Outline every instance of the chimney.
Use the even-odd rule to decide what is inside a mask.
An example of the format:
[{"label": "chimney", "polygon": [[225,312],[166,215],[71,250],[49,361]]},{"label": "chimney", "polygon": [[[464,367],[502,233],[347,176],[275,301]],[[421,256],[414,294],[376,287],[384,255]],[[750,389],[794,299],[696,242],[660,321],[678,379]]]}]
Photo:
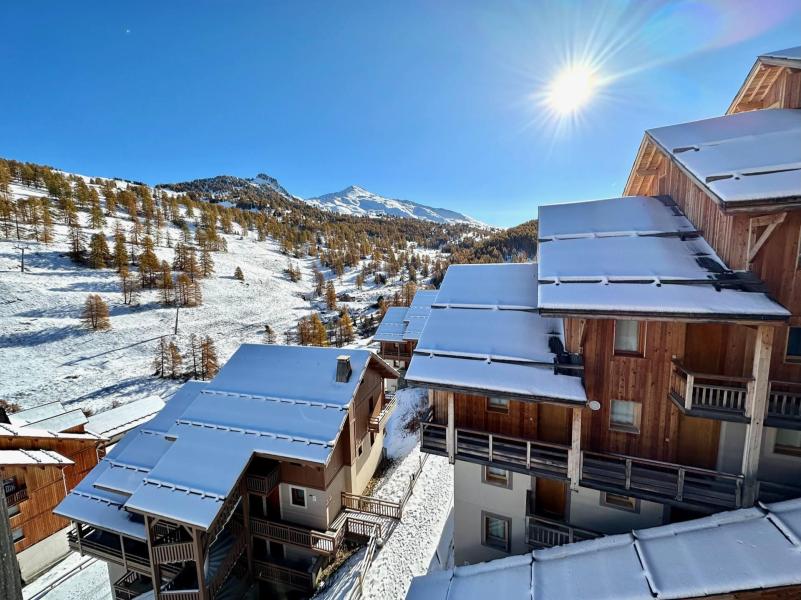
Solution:
[{"label": "chimney", "polygon": [[352,371],[349,355],[339,355],[337,359],[336,382],[345,383],[349,381]]}]

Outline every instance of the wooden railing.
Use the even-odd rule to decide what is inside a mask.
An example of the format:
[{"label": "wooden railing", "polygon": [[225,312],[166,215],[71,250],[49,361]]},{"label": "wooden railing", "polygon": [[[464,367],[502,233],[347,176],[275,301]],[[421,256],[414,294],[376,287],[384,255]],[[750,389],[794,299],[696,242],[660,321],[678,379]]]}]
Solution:
[{"label": "wooden railing", "polygon": [[200,594],[199,590],[162,590],[158,593],[160,598],[172,600],[200,600]]},{"label": "wooden railing", "polygon": [[343,507],[381,516],[397,519],[401,519],[402,509],[401,504],[397,502],[388,501],[372,497],[363,496],[342,492],[342,503]]},{"label": "wooden railing", "polygon": [[194,550],[192,542],[178,542],[158,545],[152,547],[153,558],[157,564],[174,563],[182,562],[190,560],[194,560]]},{"label": "wooden railing", "polygon": [[253,517],[250,521],[251,533],[254,535],[312,550],[324,554],[330,554],[336,551],[344,534],[344,528],[340,529],[335,536],[312,530]]},{"label": "wooden railing", "polygon": [[580,528],[561,522],[534,515],[527,515],[526,520],[526,539],[528,544],[535,548],[547,548],[575,542],[593,539],[602,535],[593,531]]},{"label": "wooden railing", "polygon": [[6,495],[6,502],[8,507],[14,506],[28,499],[28,493],[26,487],[22,487]]},{"label": "wooden railing", "polygon": [[740,508],[742,504],[742,490],[743,476],[659,461],[608,453],[598,453],[582,451],[582,458],[580,484],[585,487],[661,502],[684,506],[689,506],[708,512],[724,509]]},{"label": "wooden railing", "polygon": [[683,366],[679,361],[674,360],[670,383],[670,397],[685,413],[725,419],[732,418],[739,420],[745,419],[748,392],[753,378],[709,374],[692,371]]},{"label": "wooden railing", "polygon": [[255,577],[270,582],[278,583],[304,592],[313,590],[315,583],[312,573],[296,569],[266,560],[254,560],[255,573]]},{"label": "wooden railing", "polygon": [[239,492],[241,489],[241,479],[240,483],[226,499],[213,523],[207,531],[207,538],[209,544],[213,543],[217,536],[222,530],[230,517],[236,509],[241,499]]},{"label": "wooden railing", "polygon": [[380,526],[377,524],[373,524],[372,532],[370,533],[366,551],[357,569],[357,576],[350,591],[343,596],[348,600],[356,600],[361,597],[363,590],[364,578],[367,570],[371,564],[375,555],[378,539],[381,534]]},{"label": "wooden railing", "polygon": [[143,579],[143,575],[134,571],[129,571],[115,582],[113,586],[113,591],[115,600],[130,600],[144,593],[139,589],[134,589],[134,584],[135,584]]},{"label": "wooden railing", "polygon": [[268,495],[280,484],[280,466],[276,465],[270,472],[264,475],[256,474],[250,474],[246,476],[246,487],[248,492],[264,495]]},{"label": "wooden railing", "polygon": [[394,393],[390,392],[385,392],[385,400],[389,400],[384,406],[376,417],[371,417],[369,420],[368,427],[369,431],[376,432],[380,432],[387,420],[394,410],[397,404],[397,400]]},{"label": "wooden railing", "polygon": [[[149,558],[129,551],[125,552],[124,560],[122,551],[119,546],[113,546],[96,542],[86,536],[79,540],[76,532],[73,530],[68,533],[68,544],[71,549],[82,554],[92,556],[108,562],[114,563],[149,576],[151,572],[151,567]],[[165,565],[162,569],[168,573],[177,573],[177,569],[171,565]]]},{"label": "wooden railing", "polygon": [[424,452],[443,456],[447,456],[447,451],[446,432],[447,428],[445,425],[423,421],[420,425],[421,439],[421,450]]},{"label": "wooden railing", "polygon": [[771,381],[768,402],[766,420],[766,424],[770,426],[788,426],[792,427],[801,425],[801,383],[778,381]]}]

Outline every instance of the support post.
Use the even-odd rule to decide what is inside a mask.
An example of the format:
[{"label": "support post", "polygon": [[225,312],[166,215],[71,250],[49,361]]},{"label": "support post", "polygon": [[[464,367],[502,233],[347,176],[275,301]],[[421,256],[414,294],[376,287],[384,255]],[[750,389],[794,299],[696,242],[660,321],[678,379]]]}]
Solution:
[{"label": "support post", "polygon": [[11,530],[5,494],[0,489],[0,597],[12,600],[22,600],[21,575]]},{"label": "support post", "polygon": [[448,457],[450,464],[454,464],[455,460],[455,417],[454,396],[454,392],[447,392],[447,405],[448,415],[446,437]]},{"label": "support post", "polygon": [[578,490],[580,478],[581,454],[582,416],[582,409],[575,406],[572,410],[571,447],[568,453],[568,463],[567,467],[570,484],[570,488],[573,492]]},{"label": "support post", "polygon": [[746,413],[750,418],[746,431],[742,462],[743,486],[743,507],[750,507],[756,502],[758,490],[758,472],[769,389],[769,376],[772,346],[775,328],[761,324],[757,329],[753,360],[752,376],[753,380],[746,401]]},{"label": "support post", "polygon": [[152,518],[146,515],[144,518],[145,522],[145,530],[147,541],[148,553],[151,569],[151,580],[153,588],[155,600],[159,600],[161,597],[161,567],[155,559],[153,548],[153,543],[155,540],[155,535],[153,531],[153,523]]},{"label": "support post", "polygon": [[694,375],[690,373],[686,373],[685,403],[685,410],[689,412],[693,407],[694,383]]},{"label": "support post", "polygon": [[200,600],[208,600],[208,588],[205,581],[204,565],[205,561],[205,555],[203,545],[203,532],[196,528],[192,528],[192,536],[194,556],[196,567],[198,586],[198,596]]},{"label": "support post", "polygon": [[244,519],[244,530],[247,544],[246,548],[249,580],[250,578],[252,580],[254,574],[253,551],[253,544],[250,527],[250,497],[245,484],[245,479],[244,477],[240,486],[240,493],[242,498]]}]

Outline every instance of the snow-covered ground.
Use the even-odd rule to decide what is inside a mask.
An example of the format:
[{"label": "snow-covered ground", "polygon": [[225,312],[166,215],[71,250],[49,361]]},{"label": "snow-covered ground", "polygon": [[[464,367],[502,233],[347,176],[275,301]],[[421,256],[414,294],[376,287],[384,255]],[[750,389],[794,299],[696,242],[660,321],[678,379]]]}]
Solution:
[{"label": "snow-covered ground", "polygon": [[[113,597],[106,563],[90,557],[83,557],[77,553],[70,553],[68,557],[23,589],[23,600],[29,600],[40,597],[50,600],[109,600]],[[54,584],[53,589],[48,589]]]}]

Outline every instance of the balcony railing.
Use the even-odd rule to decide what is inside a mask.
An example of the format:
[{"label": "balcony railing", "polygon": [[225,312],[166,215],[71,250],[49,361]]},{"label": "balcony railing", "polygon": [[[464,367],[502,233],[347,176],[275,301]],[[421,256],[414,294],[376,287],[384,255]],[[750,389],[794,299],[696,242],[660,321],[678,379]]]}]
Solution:
[{"label": "balcony railing", "polygon": [[310,591],[314,589],[315,582],[312,573],[294,568],[265,559],[254,561],[255,573],[256,577],[265,581],[276,583],[304,592]]},{"label": "balcony railing", "polygon": [[691,507],[701,511],[712,512],[723,509],[741,508],[743,476],[659,461],[608,453],[604,454],[582,451],[582,460],[580,484],[585,487],[685,507]]},{"label": "balcony railing", "polygon": [[6,494],[6,502],[8,507],[14,506],[28,499],[28,493],[26,487],[20,487],[14,491]]},{"label": "balcony railing", "polygon": [[149,578],[135,571],[129,571],[116,581],[113,586],[114,600],[131,600],[143,594],[152,589],[152,586]]},{"label": "balcony railing", "polygon": [[778,381],[771,381],[765,424],[772,427],[795,429],[801,429],[801,383]]},{"label": "balcony railing", "polygon": [[678,361],[674,361],[670,384],[670,398],[687,415],[741,422],[747,422],[746,411],[747,395],[752,379],[747,377],[737,377],[702,373],[689,370]]},{"label": "balcony railing", "polygon": [[[465,461],[494,466],[526,474],[557,479],[567,479],[568,452],[571,446],[522,439],[462,428],[456,428],[455,433],[455,458]],[[447,456],[446,435],[447,426],[424,421],[421,425],[421,448],[425,452]]]},{"label": "balcony railing", "polygon": [[280,466],[276,465],[268,474],[248,474],[246,477],[246,485],[248,492],[264,495],[268,495],[280,484]]},{"label": "balcony railing", "polygon": [[341,497],[343,507],[359,511],[400,520],[402,512],[402,505],[398,502],[388,501],[372,497],[364,496],[342,492]]},{"label": "balcony railing", "polygon": [[380,432],[383,428],[387,420],[394,410],[397,404],[397,401],[394,392],[385,392],[385,401],[386,403],[377,416],[369,418],[368,429],[372,432]]},{"label": "balcony railing", "polygon": [[212,579],[208,585],[209,597],[215,598],[224,585],[239,558],[246,550],[248,544],[248,540],[242,527],[236,524],[232,527],[231,532],[235,539],[225,558],[217,569]]},{"label": "balcony railing", "polygon": [[170,543],[153,546],[152,551],[154,559],[157,564],[174,563],[182,562],[190,560],[194,560],[194,549],[193,542],[184,542]]},{"label": "balcony railing", "polygon": [[526,520],[526,539],[528,544],[534,548],[547,548],[596,538],[602,535],[596,532],[576,527],[566,523],[534,515],[527,515]]},{"label": "balcony railing", "polygon": [[[89,529],[79,538],[76,530],[71,530],[68,534],[68,544],[71,549],[85,555],[93,556],[107,562],[111,562],[140,573],[149,576],[151,572],[150,561],[145,548],[135,552],[128,546],[123,553],[121,542],[121,537],[116,535],[98,530]],[[166,564],[161,566],[163,573],[175,575],[181,567],[171,564]]]},{"label": "balcony railing", "polygon": [[345,527],[341,528],[333,535],[274,521],[270,521],[253,517],[250,521],[250,528],[253,535],[312,550],[322,554],[332,554],[337,550],[345,534]]}]

